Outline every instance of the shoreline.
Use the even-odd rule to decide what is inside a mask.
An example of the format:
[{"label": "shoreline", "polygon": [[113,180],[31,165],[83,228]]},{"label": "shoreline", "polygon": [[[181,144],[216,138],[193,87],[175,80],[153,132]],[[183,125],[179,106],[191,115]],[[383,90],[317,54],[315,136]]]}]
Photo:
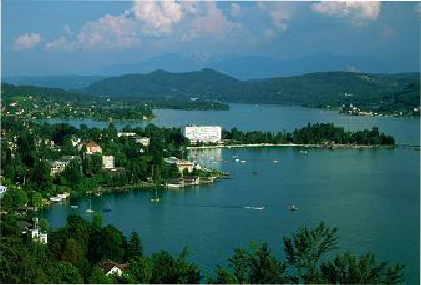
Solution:
[{"label": "shoreline", "polygon": [[292,147],[311,148],[334,149],[377,149],[381,148],[392,149],[396,148],[396,145],[365,145],[343,144],[305,144],[283,143],[279,144],[265,143],[258,143],[256,144],[242,144],[228,145],[206,146],[191,146],[186,148],[189,150],[203,149],[232,148],[243,148],[266,147]]}]

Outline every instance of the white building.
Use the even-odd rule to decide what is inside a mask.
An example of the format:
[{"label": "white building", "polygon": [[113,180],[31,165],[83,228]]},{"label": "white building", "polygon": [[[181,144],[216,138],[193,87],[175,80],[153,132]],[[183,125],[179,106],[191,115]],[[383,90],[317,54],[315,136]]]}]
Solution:
[{"label": "white building", "polygon": [[3,186],[0,186],[0,198],[2,198],[4,194],[7,190],[7,187]]},{"label": "white building", "polygon": [[145,147],[149,146],[150,142],[150,138],[146,137],[136,137],[135,139],[136,143],[140,143]]},{"label": "white building", "polygon": [[221,136],[222,130],[220,126],[199,126],[189,125],[183,128],[183,135],[190,140],[190,142],[194,143],[201,142],[210,143],[208,142],[215,143],[221,142]]},{"label": "white building", "polygon": [[132,137],[136,136],[136,133],[132,132],[118,132],[117,135],[117,137]]},{"label": "white building", "polygon": [[115,161],[114,156],[102,156],[102,168],[105,169],[111,169],[115,168]]},{"label": "white building", "polygon": [[71,161],[52,161],[54,162],[50,162],[51,171],[50,174],[51,176],[55,176],[55,175],[59,174],[64,171],[67,166],[70,162]]},{"label": "white building", "polygon": [[47,244],[48,242],[48,234],[46,233],[42,233],[39,228],[33,228],[29,230],[30,232],[31,237],[34,241],[38,241],[43,244]]},{"label": "white building", "polygon": [[189,161],[184,161],[179,159],[175,157],[171,157],[169,158],[165,158],[165,162],[169,164],[175,164],[180,172],[183,172],[185,168],[190,173],[193,171],[194,167],[194,163]]}]

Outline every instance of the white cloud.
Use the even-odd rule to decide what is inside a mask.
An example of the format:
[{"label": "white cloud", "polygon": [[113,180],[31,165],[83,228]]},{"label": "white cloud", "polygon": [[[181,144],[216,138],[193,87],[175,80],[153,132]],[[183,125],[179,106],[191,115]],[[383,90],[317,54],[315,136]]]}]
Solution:
[{"label": "white cloud", "polygon": [[46,43],[45,47],[49,50],[60,50],[69,52],[79,50],[108,49],[118,49],[129,48],[140,44],[140,40],[136,33],[136,23],[128,18],[126,14],[123,14],[119,16],[113,16],[108,14],[95,21],[86,23],[76,35],[72,41],[67,38],[72,35],[67,28],[65,30],[68,37],[62,36],[59,39]]},{"label": "white cloud", "polygon": [[240,15],[241,11],[241,9],[240,5],[236,3],[232,3],[231,6],[231,12],[230,12],[232,17],[236,17]]},{"label": "white cloud", "polygon": [[268,14],[275,28],[281,32],[285,32],[288,28],[288,23],[292,18],[292,8],[291,3],[285,2],[258,2],[258,8],[262,11]]},{"label": "white cloud", "polygon": [[185,32],[181,35],[181,40],[186,41],[191,40],[195,38],[207,37],[209,36],[218,39],[222,39],[236,32],[240,32],[243,28],[241,23],[229,21],[225,15],[223,14],[222,10],[218,8],[216,2],[206,2],[203,9],[199,9],[191,20],[189,20],[185,27]]},{"label": "white cloud", "polygon": [[31,34],[25,33],[27,34],[24,34],[15,39],[13,46],[15,50],[20,50],[32,48],[36,46],[41,40],[41,38],[40,34],[36,33],[29,33]]},{"label": "white cloud", "polygon": [[[167,33],[171,32],[173,25],[181,21],[183,17],[182,5],[174,1],[164,1],[160,2],[150,1],[138,1],[133,4],[132,11],[136,19],[143,22],[142,28],[142,32],[146,34],[151,34],[158,35],[161,33]],[[189,10],[193,9],[194,10],[192,6],[186,6]]]},{"label": "white cloud", "polygon": [[86,23],[78,32],[72,32],[69,26],[65,26],[64,34],[56,40],[44,44],[47,50],[54,50],[67,51],[103,49],[122,49],[134,47],[140,45],[142,36],[166,39],[187,41],[204,37],[222,39],[229,37],[238,36],[241,31],[246,32],[241,23],[228,20],[225,14],[218,7],[216,2],[178,2],[171,0],[158,2],[150,1],[135,1],[130,9],[123,12],[118,16],[106,15],[97,20]]},{"label": "white cloud", "polygon": [[355,25],[360,26],[364,24],[368,21],[374,21],[379,17],[381,9],[381,2],[373,1],[325,1],[323,2],[313,3],[310,8],[315,12],[326,15],[331,17],[344,18],[348,19],[351,23]]}]

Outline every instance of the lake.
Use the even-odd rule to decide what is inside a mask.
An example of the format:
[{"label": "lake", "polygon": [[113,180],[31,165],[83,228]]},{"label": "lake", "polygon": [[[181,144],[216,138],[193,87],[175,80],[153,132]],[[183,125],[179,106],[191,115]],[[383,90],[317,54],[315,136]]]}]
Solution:
[{"label": "lake", "polygon": [[[92,198],[92,208],[99,212],[108,202],[113,212],[103,214],[105,222],[113,224],[127,236],[134,230],[139,231],[147,254],[162,249],[178,254],[184,246],[189,246],[192,260],[200,265],[203,275],[212,272],[217,262],[224,265],[236,247],[248,248],[251,241],[268,242],[275,255],[282,256],[281,237],[293,232],[302,226],[314,226],[321,221],[332,227],[338,227],[340,232],[340,251],[350,250],[355,253],[374,252],[377,259],[405,263],[406,283],[419,283],[420,269],[420,152],[410,149],[380,150],[328,150],[310,149],[305,156],[297,148],[277,148],[223,149],[196,151],[191,154],[204,163],[231,173],[232,179],[221,180],[211,185],[196,187],[179,191],[167,191],[160,193],[162,198],[159,204],[149,202],[155,193],[139,191],[111,194]],[[309,122],[333,122],[350,130],[357,130],[376,126],[395,137],[398,143],[408,143],[419,145],[420,125],[419,119],[345,117],[333,112],[293,107],[283,107],[271,105],[254,105],[232,104],[229,112],[198,112],[163,110],[156,110],[157,118],[152,122],[159,126],[178,126],[188,123],[211,125],[220,125],[224,128],[237,127],[241,130],[288,131],[304,126]],[[78,201],[79,209],[71,209],[69,203],[58,203],[42,212],[54,229],[62,226],[70,213],[78,213],[87,218],[91,217],[85,211],[89,202],[83,199]],[[300,207],[299,212],[288,212],[287,206],[294,203]],[[245,163],[236,163],[232,156],[239,156]],[[265,207],[261,210],[254,210],[246,207]],[[99,125],[105,127],[106,123],[88,122]],[[78,126],[80,122],[74,120],[73,125]]]}]

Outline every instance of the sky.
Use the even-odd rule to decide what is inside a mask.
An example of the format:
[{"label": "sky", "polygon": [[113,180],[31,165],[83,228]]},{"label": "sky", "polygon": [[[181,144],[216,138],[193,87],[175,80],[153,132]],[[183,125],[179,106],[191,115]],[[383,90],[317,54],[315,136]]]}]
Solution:
[{"label": "sky", "polygon": [[365,56],[384,62],[396,71],[420,71],[420,36],[421,2],[310,2],[287,1],[273,2],[262,1],[234,2],[152,1],[70,1],[1,0],[1,68],[2,76],[78,74],[85,75],[96,74],[102,69],[113,64],[137,62],[168,53],[175,53],[204,62],[223,56],[266,56],[281,60],[297,59],[319,53],[330,53],[342,55]]}]

